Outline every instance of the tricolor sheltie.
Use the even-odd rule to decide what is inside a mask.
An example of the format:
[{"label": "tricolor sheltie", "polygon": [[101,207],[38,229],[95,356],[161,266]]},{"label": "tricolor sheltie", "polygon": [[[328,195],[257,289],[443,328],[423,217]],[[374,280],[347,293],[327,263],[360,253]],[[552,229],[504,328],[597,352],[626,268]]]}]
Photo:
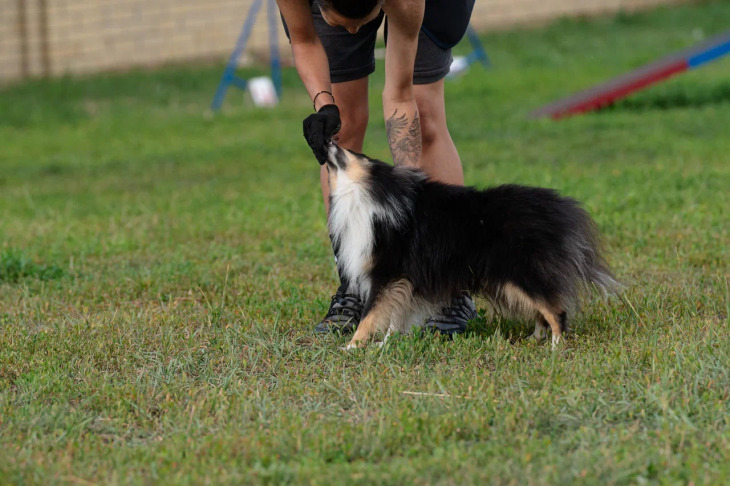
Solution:
[{"label": "tricolor sheltie", "polygon": [[408,332],[410,327],[441,308],[464,291],[485,297],[502,312],[536,320],[534,337],[544,339],[548,326],[552,331],[552,343],[557,343],[568,325],[568,317],[577,310],[581,290],[594,288],[605,294],[613,290],[617,284],[599,253],[597,232],[591,219],[575,200],[559,196],[554,190],[514,185],[505,185],[480,191],[473,188],[449,185],[429,180],[423,172],[408,167],[395,167],[328,143],[328,166],[331,204],[328,223],[340,273],[350,282],[347,293],[358,294],[365,304],[362,320],[347,348],[362,346],[377,332]]}]

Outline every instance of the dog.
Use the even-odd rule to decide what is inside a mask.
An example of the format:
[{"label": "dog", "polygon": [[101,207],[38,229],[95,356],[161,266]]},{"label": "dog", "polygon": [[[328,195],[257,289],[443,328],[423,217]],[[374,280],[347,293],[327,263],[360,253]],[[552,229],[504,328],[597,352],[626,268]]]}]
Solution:
[{"label": "dog", "polygon": [[591,218],[575,200],[560,196],[555,190],[517,185],[503,185],[483,190],[431,181],[421,170],[403,166],[394,166],[345,149],[330,141],[327,145],[326,167],[329,173],[330,205],[328,224],[339,271],[349,282],[347,293],[358,294],[364,303],[363,317],[346,349],[362,347],[377,333],[409,332],[411,327],[439,310],[462,292],[483,296],[504,314],[535,320],[534,338],[546,339],[548,327],[552,332],[552,345],[556,345],[568,327],[569,316],[577,312],[583,290],[594,288],[606,296],[619,286],[600,253],[598,232]]}]

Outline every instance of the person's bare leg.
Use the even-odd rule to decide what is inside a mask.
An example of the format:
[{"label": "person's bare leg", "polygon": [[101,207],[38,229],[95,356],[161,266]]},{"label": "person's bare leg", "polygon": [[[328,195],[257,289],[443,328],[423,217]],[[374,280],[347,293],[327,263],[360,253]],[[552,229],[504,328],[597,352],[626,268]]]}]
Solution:
[{"label": "person's bare leg", "polygon": [[458,185],[464,185],[463,171],[458,153],[448,130],[446,119],[444,93],[444,79],[434,83],[414,85],[414,93],[419,112],[422,138],[422,152],[420,166],[431,178],[446,183]]},{"label": "person's bare leg", "polygon": [[[369,118],[368,91],[368,76],[357,80],[332,84],[333,95],[340,111],[341,121],[341,129],[336,136],[340,147],[360,153],[362,152],[364,138]],[[320,176],[321,186],[326,212],[329,212],[329,186],[326,166],[322,166]]]}]

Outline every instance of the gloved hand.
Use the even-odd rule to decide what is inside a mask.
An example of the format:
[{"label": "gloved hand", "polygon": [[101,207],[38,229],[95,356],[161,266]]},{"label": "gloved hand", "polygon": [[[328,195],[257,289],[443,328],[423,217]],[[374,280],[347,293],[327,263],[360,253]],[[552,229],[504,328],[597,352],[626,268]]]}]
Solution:
[{"label": "gloved hand", "polygon": [[303,128],[304,136],[318,161],[322,165],[326,163],[327,157],[327,145],[333,136],[340,130],[341,124],[340,116],[338,107],[332,103],[321,107],[317,113],[308,116],[303,122]]}]

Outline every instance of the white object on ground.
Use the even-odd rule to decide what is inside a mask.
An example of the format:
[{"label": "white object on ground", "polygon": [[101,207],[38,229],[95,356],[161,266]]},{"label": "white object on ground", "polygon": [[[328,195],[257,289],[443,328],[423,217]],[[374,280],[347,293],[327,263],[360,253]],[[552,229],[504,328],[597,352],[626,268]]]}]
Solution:
[{"label": "white object on ground", "polygon": [[467,58],[464,56],[458,56],[454,57],[450,67],[450,71],[447,75],[447,77],[454,77],[462,75],[466,73],[469,68],[469,64]]},{"label": "white object on ground", "polygon": [[256,107],[272,107],[278,105],[278,99],[276,91],[271,78],[264,76],[248,79],[248,89]]}]

